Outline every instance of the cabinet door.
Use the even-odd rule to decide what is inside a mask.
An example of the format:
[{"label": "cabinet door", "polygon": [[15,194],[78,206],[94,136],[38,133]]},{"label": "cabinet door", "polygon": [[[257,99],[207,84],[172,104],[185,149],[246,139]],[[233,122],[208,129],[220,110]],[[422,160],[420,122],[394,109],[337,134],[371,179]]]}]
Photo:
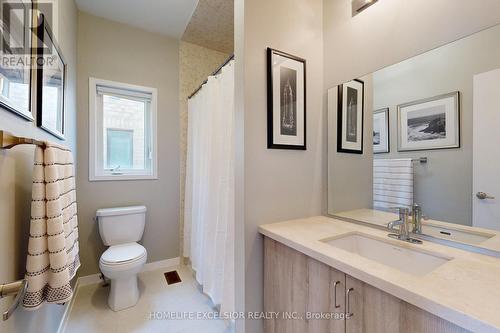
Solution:
[{"label": "cabinet door", "polygon": [[[345,311],[345,274],[275,241],[266,237],[265,241],[264,262],[264,311],[278,313],[278,317],[264,320],[265,333],[345,333],[345,321],[334,319],[336,312],[340,318]],[[296,318],[285,317],[290,315],[297,316]]]},{"label": "cabinet door", "polygon": [[346,333],[400,333],[399,321],[401,308],[400,304],[400,300],[380,290],[347,275],[346,278],[346,315],[350,316],[346,320]]},{"label": "cabinet door", "polygon": [[346,312],[353,314],[346,320],[346,333],[353,333],[445,333],[467,333],[468,331],[430,313],[401,300],[376,288],[347,275],[346,278],[346,291],[350,289],[349,296],[346,295]]},{"label": "cabinet door", "polygon": [[345,281],[346,275],[343,273],[315,260],[308,258],[308,278],[309,282],[308,291],[308,298],[306,312],[308,316],[307,323],[307,332],[316,333],[345,333],[345,327],[344,315],[345,311]]}]

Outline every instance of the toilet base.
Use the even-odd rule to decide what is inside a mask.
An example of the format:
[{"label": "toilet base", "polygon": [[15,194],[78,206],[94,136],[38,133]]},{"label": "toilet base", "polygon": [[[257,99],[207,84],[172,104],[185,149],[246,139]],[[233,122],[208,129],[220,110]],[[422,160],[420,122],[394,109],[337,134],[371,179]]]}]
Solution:
[{"label": "toilet base", "polygon": [[108,304],[110,308],[114,311],[118,311],[123,310],[127,308],[132,307],[138,302],[139,296],[138,282],[137,275],[134,274],[128,277],[119,278],[115,279],[111,279],[111,288],[110,293],[108,299]]}]

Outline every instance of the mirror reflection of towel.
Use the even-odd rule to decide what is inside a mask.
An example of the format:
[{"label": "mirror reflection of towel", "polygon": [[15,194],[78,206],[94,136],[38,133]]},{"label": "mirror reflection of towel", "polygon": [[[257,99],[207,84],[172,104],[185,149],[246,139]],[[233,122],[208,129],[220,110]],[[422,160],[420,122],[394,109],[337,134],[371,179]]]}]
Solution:
[{"label": "mirror reflection of towel", "polygon": [[413,203],[413,193],[414,181],[413,164],[411,159],[373,159],[373,208],[379,210],[388,210],[392,207],[406,207],[410,208]]}]

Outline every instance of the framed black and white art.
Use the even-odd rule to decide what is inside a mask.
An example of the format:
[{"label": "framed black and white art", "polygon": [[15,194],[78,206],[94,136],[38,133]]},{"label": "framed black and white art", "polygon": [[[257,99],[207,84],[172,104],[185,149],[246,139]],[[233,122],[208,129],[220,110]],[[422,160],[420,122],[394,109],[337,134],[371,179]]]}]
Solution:
[{"label": "framed black and white art", "polygon": [[337,151],[345,153],[363,154],[363,123],[364,101],[364,82],[360,80],[356,79],[338,86],[338,132]]},{"label": "framed black and white art", "polygon": [[21,1],[0,1],[1,11],[2,14],[0,19],[1,33],[1,46],[0,52],[2,61],[0,64],[0,107],[8,110],[30,121],[34,120],[32,112],[32,73],[30,63],[32,46],[31,29],[32,7],[31,2]]},{"label": "framed black and white art", "polygon": [[285,149],[306,150],[306,61],[302,59],[283,52],[268,48],[267,50],[268,64],[268,112],[267,120],[268,132],[268,148],[273,149]]},{"label": "framed black and white art", "polygon": [[377,154],[378,153],[388,153],[390,150],[390,138],[389,115],[389,108],[383,108],[385,109],[380,109],[373,112],[373,152]]},{"label": "framed black and white art", "polygon": [[42,47],[38,46],[38,59],[44,59],[43,65],[37,65],[37,85],[36,89],[37,93],[37,125],[46,131],[59,138],[64,140],[65,100],[66,66],[61,50],[58,45],[52,32],[50,27],[43,14],[40,14],[37,30],[37,35]]},{"label": "framed black and white art", "polygon": [[408,151],[438,149],[460,148],[460,96],[459,92],[451,93],[403,104],[398,106],[398,151]]}]

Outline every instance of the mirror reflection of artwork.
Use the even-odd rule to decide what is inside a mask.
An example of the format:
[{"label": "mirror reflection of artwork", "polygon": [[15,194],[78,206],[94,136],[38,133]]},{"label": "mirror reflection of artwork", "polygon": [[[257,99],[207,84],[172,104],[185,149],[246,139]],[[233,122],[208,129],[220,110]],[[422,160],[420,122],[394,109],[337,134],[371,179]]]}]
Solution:
[{"label": "mirror reflection of artwork", "polygon": [[338,87],[338,126],[337,151],[339,152],[346,153],[363,154],[363,111],[364,89],[364,82],[360,80],[353,80],[343,84]]},{"label": "mirror reflection of artwork", "polygon": [[[29,24],[31,16],[31,11],[29,7],[22,2],[14,2],[0,1],[2,8],[2,16],[0,20],[2,38],[0,51],[2,60],[0,64],[0,107],[4,108],[17,114],[29,120],[33,120],[33,116],[31,110],[31,71],[30,66],[24,63],[25,55],[31,56],[31,32],[29,28]],[[20,8],[24,5],[24,9]]]},{"label": "mirror reflection of artwork", "polygon": [[446,138],[446,116],[444,106],[440,105],[432,108],[414,111],[409,113],[407,122],[408,130],[408,141],[420,141],[440,139]]},{"label": "mirror reflection of artwork", "polygon": [[358,103],[357,99],[358,95],[356,90],[350,87],[347,87],[347,101],[348,99],[347,107],[347,111],[346,140],[350,142],[356,142],[357,138],[357,119]]},{"label": "mirror reflection of artwork", "polygon": [[390,149],[389,142],[389,108],[373,111],[373,153],[388,153]]},{"label": "mirror reflection of artwork", "polygon": [[398,126],[399,142],[398,151],[456,148],[460,147],[459,104],[459,92],[452,93],[408,103],[398,106],[398,112],[399,122]]},{"label": "mirror reflection of artwork", "polygon": [[297,125],[296,118],[297,114],[296,107],[296,80],[297,72],[292,69],[284,67],[280,67],[280,79],[281,101],[281,122],[280,131],[282,135],[288,135],[295,136],[297,133]]},{"label": "mirror reflection of artwork", "polygon": [[43,15],[40,15],[38,37],[45,47],[38,49],[38,57],[44,59],[43,66],[38,66],[37,71],[37,125],[58,138],[64,139],[64,116],[65,84],[66,66],[61,51],[56,42],[54,36]]},{"label": "mirror reflection of artwork", "polygon": [[305,60],[280,51],[268,48],[268,139],[268,149],[285,149],[306,150],[306,110],[305,106],[306,98],[305,65]]}]

